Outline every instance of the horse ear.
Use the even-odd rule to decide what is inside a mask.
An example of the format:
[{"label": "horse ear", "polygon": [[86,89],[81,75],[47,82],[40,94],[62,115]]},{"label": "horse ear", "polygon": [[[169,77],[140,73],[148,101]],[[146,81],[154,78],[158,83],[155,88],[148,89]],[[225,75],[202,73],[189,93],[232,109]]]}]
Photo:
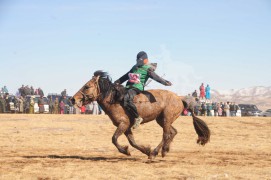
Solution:
[{"label": "horse ear", "polygon": [[100,76],[104,73],[102,70],[97,70],[99,71],[94,72],[94,76],[97,76],[95,77]]}]

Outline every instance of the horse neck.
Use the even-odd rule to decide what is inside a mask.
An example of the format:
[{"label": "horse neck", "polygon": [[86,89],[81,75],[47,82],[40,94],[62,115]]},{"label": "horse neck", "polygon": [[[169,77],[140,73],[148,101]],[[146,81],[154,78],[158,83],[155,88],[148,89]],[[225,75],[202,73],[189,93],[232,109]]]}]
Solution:
[{"label": "horse neck", "polygon": [[102,109],[107,115],[110,110],[111,104],[109,103],[110,101],[110,96],[103,98],[97,100],[98,103]]},{"label": "horse neck", "polygon": [[105,89],[101,89],[102,95],[97,101],[100,106],[106,114],[110,115],[112,111],[112,107],[116,105],[111,103],[113,101],[111,101],[113,97],[111,96],[114,94],[112,90],[112,88],[113,84],[111,84]]}]

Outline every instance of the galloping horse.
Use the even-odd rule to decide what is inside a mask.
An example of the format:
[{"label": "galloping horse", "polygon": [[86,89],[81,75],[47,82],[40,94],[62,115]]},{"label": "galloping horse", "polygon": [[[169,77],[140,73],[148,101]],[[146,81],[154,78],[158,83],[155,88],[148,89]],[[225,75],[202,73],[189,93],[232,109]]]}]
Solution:
[{"label": "galloping horse", "polygon": [[[136,148],[146,155],[151,159],[155,158],[162,147],[162,157],[164,157],[169,150],[170,144],[177,133],[177,130],[171,125],[180,115],[184,108],[185,103],[183,102],[181,98],[174,93],[166,90],[149,90],[134,97],[134,102],[140,115],[144,120],[142,123],[147,123],[154,120],[163,128],[163,134],[162,141],[152,152],[150,147],[140,145],[135,142],[133,134],[131,130],[134,120],[123,107],[121,101],[126,88],[120,85],[116,85],[111,82],[111,79],[107,73],[100,71],[96,71],[92,79],[85,84],[71,99],[73,105],[80,107],[96,100],[101,107],[110,118],[117,128],[112,138],[113,143],[121,153],[131,156],[127,146],[121,146],[118,142],[118,138],[124,133],[132,147]],[[204,121],[195,116],[192,106],[188,109],[192,113],[193,123],[195,130],[198,135],[197,143],[204,146],[210,139],[210,130]]]}]

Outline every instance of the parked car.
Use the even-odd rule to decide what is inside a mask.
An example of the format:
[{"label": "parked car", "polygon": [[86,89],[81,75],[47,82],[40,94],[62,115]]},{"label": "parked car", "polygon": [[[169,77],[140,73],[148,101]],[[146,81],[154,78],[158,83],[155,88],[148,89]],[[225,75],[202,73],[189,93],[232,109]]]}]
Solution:
[{"label": "parked car", "polygon": [[[34,103],[35,101],[34,108],[34,113],[39,113],[39,110],[38,101],[40,97],[40,95],[27,95],[26,97],[26,101],[29,103],[32,96],[34,99]],[[49,113],[49,108],[48,99],[47,97],[43,97],[44,105],[44,113]]]},{"label": "parked car", "polygon": [[241,115],[244,116],[258,116],[261,111],[258,109],[256,105],[252,104],[239,104],[238,106],[240,107],[241,111]]},{"label": "parked car", "polygon": [[263,112],[259,113],[259,116],[266,117],[271,117],[271,109],[269,109]]}]

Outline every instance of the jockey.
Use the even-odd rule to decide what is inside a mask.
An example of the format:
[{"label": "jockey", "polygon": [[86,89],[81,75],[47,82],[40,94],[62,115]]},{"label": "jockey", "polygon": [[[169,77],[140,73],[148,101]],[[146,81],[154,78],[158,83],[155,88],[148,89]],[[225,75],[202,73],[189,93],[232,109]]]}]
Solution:
[{"label": "jockey", "polygon": [[136,65],[133,66],[131,70],[124,75],[122,77],[115,81],[115,84],[121,84],[126,81],[128,80],[126,87],[127,90],[124,96],[124,108],[135,118],[135,122],[133,126],[133,129],[137,128],[143,120],[139,115],[137,111],[137,109],[133,102],[134,97],[142,91],[144,91],[144,87],[146,82],[147,82],[148,78],[151,78],[156,81],[166,86],[170,86],[173,84],[169,81],[165,80],[159,76],[154,72],[156,67],[149,63],[147,54],[143,51],[142,51],[137,54],[137,61]]}]

